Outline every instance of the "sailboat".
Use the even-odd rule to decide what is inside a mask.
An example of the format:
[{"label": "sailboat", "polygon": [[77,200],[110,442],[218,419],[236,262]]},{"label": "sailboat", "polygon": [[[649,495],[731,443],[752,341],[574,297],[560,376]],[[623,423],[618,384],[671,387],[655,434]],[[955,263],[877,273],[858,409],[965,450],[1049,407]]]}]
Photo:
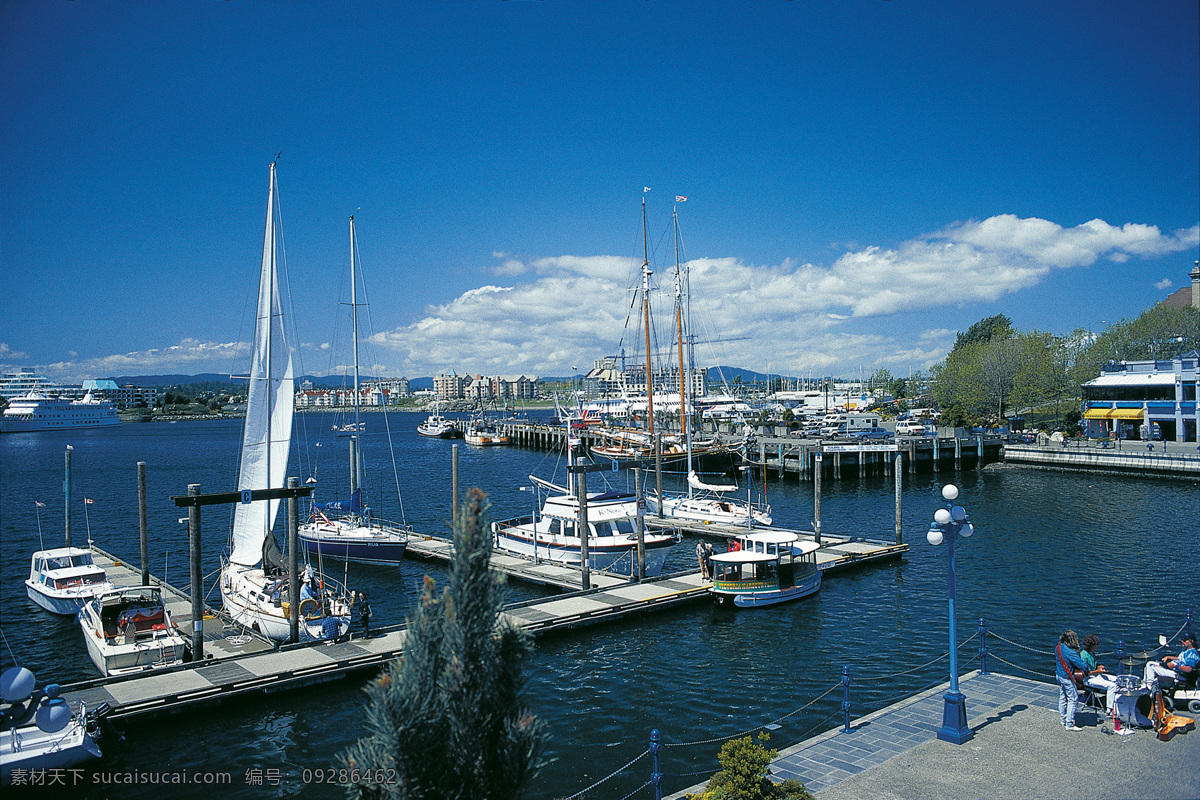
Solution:
[{"label": "sailboat", "polygon": [[[649,512],[672,518],[704,522],[751,526],[752,524],[771,525],[770,507],[762,503],[754,504],[748,499],[743,503],[723,495],[738,490],[737,484],[711,484],[703,482],[698,475],[694,463],[699,452],[713,452],[720,447],[714,440],[699,441],[694,437],[692,424],[693,410],[690,406],[692,391],[689,369],[692,360],[690,355],[691,335],[684,332],[685,300],[691,294],[684,290],[685,279],[680,258],[680,241],[677,210],[673,210],[676,252],[675,279],[675,320],[678,344],[680,416],[688,467],[687,490],[685,495],[663,493],[661,498],[655,489],[647,491],[646,502]],[[687,356],[685,360],[685,339],[687,346]]]},{"label": "sailboat", "polygon": [[[359,438],[353,437],[350,443],[350,496],[348,500],[312,504],[310,518],[299,526],[298,539],[311,556],[377,564],[399,564],[408,545],[409,527],[397,523],[376,519],[362,501],[362,456]],[[358,250],[354,216],[350,217],[351,295],[354,381],[353,388],[353,403],[354,421],[346,425],[360,432],[366,425],[360,418],[357,275],[355,267]]]},{"label": "sailboat", "polygon": [[[286,481],[292,430],[294,383],[291,358],[278,282],[275,232],[277,212],[276,164],[272,161],[259,287],[255,338],[249,382],[238,483],[239,491],[283,487]],[[231,552],[221,571],[220,586],[225,611],[236,622],[280,642],[290,637],[289,606],[301,598],[289,598],[287,567],[272,531],[281,501],[269,500],[235,505]],[[301,638],[315,639],[344,634],[350,626],[350,604],[343,588],[327,577],[314,575],[310,581],[307,569],[301,605]],[[316,602],[309,602],[307,595],[313,595]]]}]

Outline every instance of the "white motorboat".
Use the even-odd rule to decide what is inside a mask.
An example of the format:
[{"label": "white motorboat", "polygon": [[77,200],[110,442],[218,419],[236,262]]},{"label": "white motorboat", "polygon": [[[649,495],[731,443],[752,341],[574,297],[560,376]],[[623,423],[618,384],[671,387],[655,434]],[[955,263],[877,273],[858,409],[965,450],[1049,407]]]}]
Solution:
[{"label": "white motorboat", "polygon": [[61,696],[58,684],[49,684],[42,690],[34,692],[35,678],[26,668],[13,667],[4,671],[0,681],[4,705],[0,710],[0,782],[6,785],[15,784],[14,775],[31,775],[36,771],[65,769],[77,766],[102,755],[94,732],[98,718],[96,713],[89,714],[83,702],[74,711]]},{"label": "white motorboat", "polygon": [[495,424],[481,417],[480,419],[473,419],[469,422],[464,431],[464,439],[466,444],[477,446],[498,446],[510,444],[508,436],[500,431]]},{"label": "white motorboat", "polygon": [[28,596],[41,607],[53,613],[74,616],[85,604],[99,594],[112,590],[114,586],[107,578],[105,571],[94,563],[93,553],[90,549],[64,547],[37,551],[32,554],[30,574],[25,582]]},{"label": "white motorboat", "polygon": [[173,622],[164,604],[160,588],[155,586],[141,586],[111,590],[98,596],[84,605],[78,617],[89,655],[99,670],[106,676],[117,675],[184,663],[187,641]]},{"label": "white motorboat", "polygon": [[[277,271],[276,227],[278,214],[276,208],[276,165],[272,162],[258,300],[254,350],[252,358],[238,480],[238,491],[284,487],[287,479],[292,430],[294,386],[289,330],[285,325]],[[238,623],[280,642],[290,638],[290,604],[287,568],[272,531],[281,501],[273,499],[235,505],[231,552],[221,571],[220,586],[224,610]],[[325,621],[330,617],[334,635],[344,634],[349,628],[350,601],[343,587],[323,576],[316,576],[318,601],[310,605],[308,615],[301,615],[300,636],[305,639],[328,638]]]},{"label": "white motorboat", "polygon": [[450,439],[462,437],[462,432],[454,421],[447,419],[440,415],[436,403],[434,410],[425,421],[417,425],[417,431],[420,435],[432,438]]},{"label": "white motorboat", "polygon": [[795,534],[770,531],[744,535],[737,539],[737,546],[724,553],[714,554],[711,559],[713,582],[709,590],[720,602],[731,601],[738,607],[756,607],[776,604],[809,596],[820,590],[821,573],[816,564],[815,554],[819,547],[815,542],[799,541]]},{"label": "white motorboat", "polygon": [[[568,487],[561,487],[534,476],[529,476],[535,487],[548,492],[539,514],[493,523],[491,527],[496,549],[528,557],[577,566],[583,566],[582,510],[573,473],[575,439],[568,446]],[[623,574],[636,574],[639,537],[636,524],[639,513],[639,501],[635,495],[613,492],[587,493],[587,564],[589,569],[613,571]],[[679,534],[655,534],[643,529],[641,536],[645,576],[656,576],[661,574],[668,550],[680,540]]]},{"label": "white motorboat", "polygon": [[108,400],[95,399],[90,392],[78,401],[60,397],[55,398],[32,390],[25,395],[11,399],[0,418],[0,432],[20,432],[116,426],[121,424],[115,406]]},{"label": "white motorboat", "polygon": [[[362,465],[361,438],[351,439],[350,500],[320,503],[312,502],[310,518],[298,527],[299,543],[319,561],[325,557],[358,562],[395,565],[401,561],[407,546],[410,529],[407,525],[374,518],[362,501]],[[353,405],[354,421],[342,426],[342,430],[364,431],[366,423],[360,420],[357,277],[355,268],[358,252],[354,216],[350,220],[351,288],[351,313],[354,344],[353,351]]]}]

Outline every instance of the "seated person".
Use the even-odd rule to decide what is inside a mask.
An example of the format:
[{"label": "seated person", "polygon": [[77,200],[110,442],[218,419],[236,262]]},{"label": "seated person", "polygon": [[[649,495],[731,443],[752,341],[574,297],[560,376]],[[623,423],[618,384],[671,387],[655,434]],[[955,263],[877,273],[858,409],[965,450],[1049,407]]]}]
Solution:
[{"label": "seated person", "polygon": [[1083,639],[1080,656],[1087,667],[1088,675],[1084,682],[1090,688],[1106,692],[1105,714],[1111,714],[1114,706],[1117,683],[1106,671],[1105,666],[1096,664],[1095,651],[1099,641],[1095,634],[1089,634]]},{"label": "seated person", "polygon": [[1189,632],[1183,635],[1182,640],[1184,648],[1178,656],[1167,656],[1160,661],[1151,661],[1146,664],[1144,678],[1146,684],[1157,682],[1170,686],[1175,682],[1186,683],[1193,680],[1200,663],[1200,655],[1195,646],[1195,636]]},{"label": "seated person", "polygon": [[301,602],[310,599],[316,600],[316,596],[312,588],[311,582],[306,578],[302,583],[300,593]]},{"label": "seated person", "polygon": [[338,619],[328,615],[322,623],[322,637],[329,642],[333,642],[338,638],[340,625]]}]

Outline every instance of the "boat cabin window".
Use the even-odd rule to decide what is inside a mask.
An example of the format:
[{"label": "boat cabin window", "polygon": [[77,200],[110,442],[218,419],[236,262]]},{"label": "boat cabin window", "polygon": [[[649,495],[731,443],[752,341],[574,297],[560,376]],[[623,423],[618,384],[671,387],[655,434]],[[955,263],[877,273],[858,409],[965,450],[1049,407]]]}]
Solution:
[{"label": "boat cabin window", "polygon": [[560,535],[562,531],[561,521],[557,518],[550,521],[549,530],[550,535]]},{"label": "boat cabin window", "polygon": [[632,534],[636,533],[636,528],[633,521],[628,519],[622,519],[613,521],[612,525],[616,534]]},{"label": "boat cabin window", "polygon": [[93,558],[91,553],[83,553],[81,554],[77,554],[71,557],[71,566],[79,567],[94,566]]}]

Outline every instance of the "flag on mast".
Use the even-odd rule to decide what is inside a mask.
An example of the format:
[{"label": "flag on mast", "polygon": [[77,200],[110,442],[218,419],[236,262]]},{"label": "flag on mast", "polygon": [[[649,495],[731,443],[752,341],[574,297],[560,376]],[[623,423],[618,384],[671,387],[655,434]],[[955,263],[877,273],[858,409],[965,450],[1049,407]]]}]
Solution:
[{"label": "flag on mast", "polygon": [[42,508],[46,506],[43,502],[35,500],[35,506],[39,508]]},{"label": "flag on mast", "polygon": [[87,504],[94,504],[95,501],[93,499],[84,497],[84,503]]},{"label": "flag on mast", "polygon": [[676,199],[677,202],[683,202],[687,200],[687,196],[681,196],[677,195],[675,199]]}]

